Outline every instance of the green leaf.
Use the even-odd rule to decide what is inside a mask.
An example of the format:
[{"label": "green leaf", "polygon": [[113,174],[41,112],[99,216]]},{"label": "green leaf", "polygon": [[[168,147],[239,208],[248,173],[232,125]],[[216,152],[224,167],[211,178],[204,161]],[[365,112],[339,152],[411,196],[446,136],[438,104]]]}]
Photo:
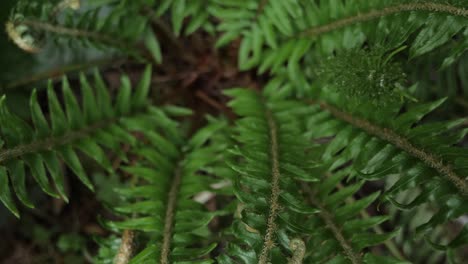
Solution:
[{"label": "green leaf", "polygon": [[397,130],[405,131],[413,124],[417,122],[423,118],[426,115],[432,111],[437,108],[445,102],[447,98],[442,98],[438,100],[430,103],[418,105],[412,108],[407,112],[401,115],[395,120],[394,119],[395,125]]},{"label": "green leaf", "polygon": [[64,201],[68,203],[68,199],[66,195],[66,193],[64,185],[64,177],[62,172],[60,168],[60,163],[57,157],[57,155],[55,151],[47,151],[42,153],[41,154],[41,155],[45,163],[51,177],[59,194]]},{"label": "green leaf", "polygon": [[10,191],[9,182],[8,176],[5,167],[0,167],[0,199],[5,206],[9,210],[18,218],[20,218],[20,216],[18,210],[15,205],[13,198]]},{"label": "green leaf", "polygon": [[131,108],[137,109],[141,108],[145,106],[148,100],[150,88],[151,86],[151,80],[152,69],[151,65],[147,65],[139,82],[136,88],[136,90],[134,94],[132,99],[132,103],[133,107]]},{"label": "green leaf", "polygon": [[[179,257],[182,261],[183,260],[188,256],[192,259],[194,259],[205,256],[215,249],[217,245],[216,243],[212,243],[204,248],[196,249],[178,248],[174,248],[172,252],[172,255],[176,261]],[[210,263],[212,262],[208,262],[206,263]]]},{"label": "green leaf", "polygon": [[30,101],[31,115],[34,126],[38,137],[41,138],[48,136],[50,132],[50,129],[45,117],[37,100],[37,91],[35,88],[32,93]]},{"label": "green leaf", "polygon": [[106,154],[97,143],[91,139],[87,138],[80,140],[76,143],[76,147],[85,153],[90,157],[96,161],[100,165],[104,168],[109,171],[113,171],[112,170],[111,162],[108,159]]},{"label": "green leaf", "polygon": [[172,6],[172,11],[171,15],[174,32],[177,36],[179,36],[181,31],[182,25],[183,20],[185,16],[185,12],[184,14],[186,2],[185,0],[174,0]]},{"label": "green leaf", "polygon": [[67,117],[69,124],[69,126],[73,129],[81,128],[84,124],[84,120],[81,114],[81,111],[77,101],[70,88],[70,86],[67,78],[63,76],[62,83],[62,87],[64,98]]},{"label": "green leaf", "polygon": [[[96,98],[99,103],[100,112],[104,118],[112,118],[114,115],[114,111],[112,107],[112,101],[106,86],[98,70],[96,68],[94,71],[94,85],[96,88]],[[84,102],[88,101],[88,103],[84,103],[86,116],[90,116],[90,120],[87,119],[88,122],[95,119],[93,115],[92,117],[93,112],[89,112],[92,110],[93,103],[90,98]],[[86,92],[89,94],[89,91]]]},{"label": "green leaf", "polygon": [[[87,79],[83,73],[80,73],[80,81],[82,97],[83,110],[86,122],[88,124],[96,122],[98,120],[101,113],[98,111],[96,99],[91,87]],[[99,74],[95,71],[95,76],[96,80],[98,86],[102,86],[100,81]],[[106,101],[100,101],[103,105],[102,104],[103,110],[106,106]],[[104,88],[99,88],[102,89]]]},{"label": "green leaf", "polygon": [[43,161],[41,155],[37,154],[28,154],[23,157],[24,160],[30,169],[31,173],[36,181],[44,192],[56,198],[60,198],[60,197],[52,188],[47,177]]},{"label": "green leaf", "polygon": [[121,85],[117,96],[116,103],[116,108],[119,114],[123,115],[126,114],[130,113],[131,107],[131,84],[130,79],[126,76],[122,76],[121,79]]},{"label": "green leaf", "polygon": [[393,232],[385,234],[358,234],[352,237],[352,242],[356,247],[356,248],[360,250],[366,247],[368,247],[374,245],[379,244],[389,239],[394,236],[395,236],[397,231],[393,231]]},{"label": "green leaf", "polygon": [[9,163],[7,166],[11,176],[12,185],[14,189],[19,200],[25,205],[30,208],[34,208],[34,205],[28,197],[25,184],[25,169],[24,162],[20,160],[16,161],[14,161]]},{"label": "green leaf", "polygon": [[162,63],[163,57],[162,59],[162,54],[159,42],[154,33],[153,30],[149,29],[145,35],[145,37],[144,41],[147,48],[150,52],[156,64],[158,64]]},{"label": "green leaf", "polygon": [[80,162],[75,152],[71,146],[65,146],[61,148],[60,148],[59,152],[65,162],[78,177],[81,181],[87,187],[92,191],[94,191],[94,188],[92,184],[87,176],[85,171]]},{"label": "green leaf", "polygon": [[456,17],[448,16],[445,18],[432,17],[431,19],[435,20],[436,23],[430,24],[432,25],[421,30],[412,44],[410,51],[412,57],[419,56],[430,51],[443,44],[464,27],[466,26],[466,23],[460,23]]},{"label": "green leaf", "polygon": [[51,82],[50,81],[48,87],[47,91],[48,97],[48,101],[50,116],[52,126],[52,130],[54,135],[61,135],[67,131],[68,127],[65,115],[59,102],[55,93]]},{"label": "green leaf", "polygon": [[364,256],[363,260],[365,264],[409,264],[412,262],[403,261],[394,259],[390,257],[382,256],[378,256],[372,254],[372,253],[368,253]]}]

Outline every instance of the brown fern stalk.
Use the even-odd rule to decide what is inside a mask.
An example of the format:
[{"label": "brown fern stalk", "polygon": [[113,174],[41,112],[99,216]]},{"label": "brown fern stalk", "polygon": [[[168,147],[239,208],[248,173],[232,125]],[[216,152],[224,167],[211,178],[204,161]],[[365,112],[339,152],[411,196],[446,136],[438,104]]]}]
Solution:
[{"label": "brown fern stalk", "polygon": [[177,205],[177,198],[181,182],[182,172],[179,164],[173,179],[171,183],[171,188],[168,194],[168,198],[166,211],[164,223],[163,240],[161,251],[160,260],[160,264],[169,264],[170,260],[169,258],[171,247],[170,247],[172,239],[174,223],[175,214]]},{"label": "brown fern stalk", "polygon": [[133,246],[134,232],[130,230],[126,230],[123,232],[121,244],[118,252],[114,260],[114,264],[127,264],[130,260],[132,256],[133,250]]},{"label": "brown fern stalk", "polygon": [[267,227],[266,232],[264,238],[263,247],[259,259],[259,264],[267,264],[269,261],[269,256],[270,252],[275,246],[275,235],[277,228],[276,220],[278,216],[280,209],[279,199],[280,191],[280,178],[281,176],[279,166],[279,149],[278,142],[277,127],[273,116],[271,111],[267,110],[266,117],[269,129],[270,145],[271,169],[272,176],[271,179],[271,195],[269,201],[270,205],[267,222]]}]

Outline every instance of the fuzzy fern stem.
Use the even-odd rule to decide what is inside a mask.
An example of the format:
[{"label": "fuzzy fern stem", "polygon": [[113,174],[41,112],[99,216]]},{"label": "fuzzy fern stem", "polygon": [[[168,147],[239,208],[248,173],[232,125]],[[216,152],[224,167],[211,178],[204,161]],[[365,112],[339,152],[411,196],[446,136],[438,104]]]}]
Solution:
[{"label": "fuzzy fern stem", "polygon": [[79,38],[81,37],[90,39],[122,49],[131,50],[131,46],[123,40],[119,39],[114,36],[107,35],[102,33],[95,32],[83,30],[82,29],[70,28],[45,22],[34,20],[29,19],[22,21],[17,24],[25,25],[37,30],[54,33],[60,35],[64,35],[69,36],[75,38]]},{"label": "fuzzy fern stem", "polygon": [[425,163],[428,166],[434,169],[453,183],[460,193],[465,196],[468,196],[468,183],[459,175],[454,171],[452,165],[444,163],[442,159],[427,151],[414,145],[407,139],[398,134],[391,129],[380,127],[366,120],[357,118],[334,107],[325,103],[321,103],[321,108],[328,111],[335,117],[353,125],[354,126],[364,130],[366,132],[392,144]]},{"label": "fuzzy fern stem", "polygon": [[160,263],[163,264],[169,264],[170,244],[171,246],[172,235],[174,224],[174,219],[176,210],[178,193],[180,186],[182,174],[181,169],[179,164],[175,172],[174,178],[173,178],[170,191],[169,191],[166,211],[165,215],[163,237],[163,241],[161,250]]},{"label": "fuzzy fern stem", "polygon": [[303,191],[306,193],[310,203],[316,207],[320,210],[319,217],[324,221],[327,228],[332,232],[334,236],[341,246],[346,257],[350,260],[352,264],[362,264],[362,258],[361,254],[354,251],[350,243],[346,240],[339,227],[336,225],[332,214],[316,199],[314,194],[310,187],[305,183],[301,183]]},{"label": "fuzzy fern stem", "polygon": [[441,13],[447,13],[456,16],[468,17],[468,10],[464,8],[454,6],[447,4],[443,4],[431,2],[421,2],[419,3],[413,3],[403,4],[386,7],[380,10],[372,10],[366,13],[360,13],[354,16],[349,17],[337,20],[325,25],[320,25],[303,31],[298,35],[301,37],[313,37],[332,31],[343,28],[349,25],[368,21],[382,17],[404,12],[417,11],[423,11]]},{"label": "fuzzy fern stem", "polygon": [[24,155],[30,153],[34,153],[39,152],[43,150],[47,150],[57,148],[55,147],[66,145],[77,140],[87,137],[92,133],[99,129],[103,128],[117,121],[115,119],[111,119],[109,120],[103,121],[92,124],[81,129],[76,131],[70,131],[59,137],[49,137],[36,141],[26,144],[16,146],[10,149],[5,149],[0,151],[0,164],[4,163],[4,162]]},{"label": "fuzzy fern stem", "polygon": [[129,262],[132,255],[133,250],[133,246],[134,232],[130,230],[125,230],[123,233],[122,237],[122,241],[117,255],[116,256],[114,260],[114,264],[126,264]]},{"label": "fuzzy fern stem", "polygon": [[269,261],[269,254],[271,250],[275,245],[274,241],[275,239],[275,233],[277,228],[276,224],[276,220],[280,209],[279,201],[280,189],[280,179],[279,160],[277,131],[277,127],[275,121],[271,112],[268,109],[266,112],[266,118],[270,133],[269,134],[270,139],[271,171],[272,175],[271,182],[271,195],[269,200],[270,204],[269,212],[267,222],[267,229],[264,237],[264,241],[263,246],[259,260],[259,264],[267,264]]}]

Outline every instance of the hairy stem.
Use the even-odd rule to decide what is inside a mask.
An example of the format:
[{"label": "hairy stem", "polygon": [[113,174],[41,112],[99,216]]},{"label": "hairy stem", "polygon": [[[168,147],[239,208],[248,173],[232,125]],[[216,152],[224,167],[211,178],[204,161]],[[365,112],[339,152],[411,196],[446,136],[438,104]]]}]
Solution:
[{"label": "hairy stem", "polygon": [[182,174],[181,169],[181,165],[179,164],[176,169],[174,177],[171,183],[171,188],[169,192],[168,197],[167,206],[165,215],[163,237],[163,242],[161,250],[160,263],[163,264],[170,264],[169,257],[171,248],[170,246],[172,238],[172,232],[174,225],[174,220],[177,203],[177,199],[178,193],[180,186]]},{"label": "hairy stem", "polygon": [[361,254],[354,251],[350,243],[346,240],[339,227],[335,223],[333,216],[315,197],[314,193],[311,189],[306,183],[302,182],[301,184],[302,188],[307,195],[311,204],[316,207],[320,210],[319,217],[325,222],[326,226],[333,234],[335,238],[339,243],[342,248],[345,255],[351,262],[353,264],[358,264],[362,263],[362,258]]},{"label": "hairy stem", "polygon": [[271,112],[267,109],[266,116],[269,129],[270,145],[271,169],[272,176],[271,179],[271,195],[269,201],[270,205],[268,217],[267,222],[267,227],[265,235],[262,249],[261,254],[259,258],[259,264],[267,264],[269,260],[269,254],[271,250],[275,245],[275,233],[277,228],[276,223],[276,219],[280,210],[279,200],[280,190],[280,180],[279,157],[279,149],[278,142],[277,127],[275,121]]},{"label": "hairy stem", "polygon": [[112,119],[92,124],[81,129],[76,131],[70,131],[59,137],[48,137],[28,144],[20,145],[14,147],[9,149],[5,149],[0,151],[0,164],[4,163],[4,162],[21,156],[26,154],[33,153],[53,149],[59,146],[62,146],[83,138],[87,137],[91,134],[97,130],[105,127],[116,121],[116,119]]},{"label": "hairy stem", "polygon": [[18,24],[22,24],[38,30],[55,33],[59,35],[66,35],[74,37],[82,37],[96,40],[96,41],[108,44],[114,46],[122,48],[127,48],[130,46],[122,40],[120,40],[114,36],[107,35],[99,32],[88,31],[80,29],[72,28],[65,27],[60,25],[56,25],[45,22],[33,20],[25,20],[18,23]]},{"label": "hairy stem", "polygon": [[353,116],[325,103],[321,103],[322,108],[330,112],[333,116],[365,131],[368,133],[388,142],[423,162],[428,166],[432,168],[452,182],[462,195],[468,196],[468,185],[466,181],[454,171],[451,164],[445,164],[444,160],[429,152],[419,147],[412,144],[409,140],[390,129],[377,126],[378,125],[373,124],[366,120],[353,117]]},{"label": "hairy stem", "polygon": [[443,4],[431,2],[422,2],[418,3],[410,3],[391,6],[378,10],[371,10],[366,13],[360,13],[354,16],[349,17],[337,20],[327,24],[321,25],[303,31],[298,35],[301,37],[313,37],[332,31],[343,28],[350,25],[362,22],[365,22],[382,17],[392,15],[397,13],[415,11],[425,11],[439,13],[447,13],[456,16],[468,17],[468,10],[464,8],[454,6],[447,4]]},{"label": "hairy stem", "polygon": [[132,255],[133,250],[133,246],[134,232],[130,230],[124,230],[120,247],[118,253],[115,258],[114,260],[114,264],[126,264],[129,262]]}]

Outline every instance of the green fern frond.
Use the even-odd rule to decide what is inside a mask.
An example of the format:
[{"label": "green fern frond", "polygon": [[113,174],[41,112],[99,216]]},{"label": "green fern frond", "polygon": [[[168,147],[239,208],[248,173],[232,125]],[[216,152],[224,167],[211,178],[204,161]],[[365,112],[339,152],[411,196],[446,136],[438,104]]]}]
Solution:
[{"label": "green fern frond", "polygon": [[[214,1],[219,4],[211,9],[212,14],[223,21],[218,28],[224,34],[219,41],[220,46],[242,36],[242,41],[239,53],[239,68],[244,69],[250,69],[258,65],[260,74],[270,69],[275,74],[281,66],[286,64],[290,67],[295,67],[305,55],[315,50],[316,54],[329,56],[334,51],[361,47],[365,42],[371,45],[384,45],[393,48],[400,46],[412,35],[416,34],[415,41],[410,44],[410,56],[415,57],[426,53],[451,40],[453,36],[465,30],[468,11],[464,6],[462,1],[422,1],[418,0],[406,1],[397,0],[377,1],[299,1],[295,0],[285,1]],[[459,53],[457,48],[454,52]]]},{"label": "green fern frond", "polygon": [[94,91],[84,75],[80,77],[82,100],[81,108],[76,98],[73,94],[65,76],[62,82],[63,97],[65,106],[62,107],[50,82],[47,92],[48,96],[48,117],[45,116],[38,101],[36,91],[32,92],[30,104],[33,129],[28,123],[11,113],[6,106],[4,95],[0,102],[1,137],[0,162],[0,179],[1,183],[0,200],[19,218],[19,212],[15,205],[11,191],[10,183],[20,201],[28,207],[35,207],[27,195],[25,169],[29,168],[30,172],[43,191],[53,197],[67,199],[63,184],[63,178],[60,166],[60,160],[64,161],[67,165],[90,190],[94,189],[78,157],[77,150],[93,159],[107,170],[113,170],[103,148],[118,151],[121,142],[135,144],[135,140],[129,132],[133,130],[132,122],[142,122],[142,120],[151,120],[151,116],[144,114],[148,111],[146,99],[149,90],[151,75],[151,67],[147,67],[139,84],[133,93],[128,77],[122,77],[122,85],[114,105],[103,81],[96,70],[95,74]]},{"label": "green fern frond", "polygon": [[[274,49],[280,47],[280,40],[286,36],[293,37],[296,26],[294,20],[302,15],[301,4],[297,1],[273,1],[263,0],[259,1],[255,0],[238,1],[232,0],[228,1],[218,0],[214,0],[215,5],[210,6],[210,11],[212,15],[218,18],[222,21],[218,28],[223,34],[217,42],[217,46],[222,46],[240,37],[243,39],[239,51],[238,59],[240,69],[244,70],[249,69],[259,64],[261,60],[265,58],[263,54],[263,46],[266,45]],[[294,55],[297,57],[303,56],[303,53],[309,48],[298,45],[297,52],[302,54]],[[281,58],[284,54],[276,54]]]},{"label": "green fern frond", "polygon": [[[437,75],[432,75],[425,74],[431,71],[431,69],[437,69],[441,63],[440,62],[446,59],[445,52],[438,53],[438,52],[432,56],[424,56],[414,61],[413,67],[408,67],[404,70],[408,73],[408,77],[413,83],[417,84],[414,88],[413,94],[417,98],[423,101],[428,101],[435,96],[438,98],[447,97],[448,102],[444,106],[445,109],[452,109],[457,113],[459,108],[468,110],[468,103],[465,98],[468,98],[468,75],[465,73],[468,72],[468,53],[463,54],[458,61],[437,71]],[[446,49],[451,49],[451,46],[447,46]]]},{"label": "green fern frond", "polygon": [[[457,220],[446,225],[435,227],[424,237],[417,236],[412,239],[405,239],[406,234],[412,234],[416,233],[416,228],[423,223],[428,222],[434,213],[434,208],[429,204],[425,204],[412,210],[406,211],[401,211],[394,207],[389,207],[389,215],[392,215],[392,225],[401,226],[401,230],[394,240],[402,250],[404,255],[411,256],[412,263],[425,263],[432,264],[441,263],[444,259],[449,260],[449,263],[463,263],[463,258],[460,253],[463,251],[463,247],[458,247],[448,248],[440,245],[446,245],[454,238],[454,234],[447,231],[447,227],[451,225],[457,225]],[[402,202],[411,202],[417,194],[407,190],[396,195],[396,199]],[[389,186],[393,185],[396,177],[390,177],[387,181]],[[465,234],[461,231],[460,235]]]},{"label": "green fern frond", "polygon": [[[191,139],[187,141],[177,122],[166,123],[155,131],[146,131],[142,132],[147,142],[136,151],[137,156],[143,159],[136,164],[122,169],[145,183],[133,187],[117,190],[128,202],[114,209],[120,213],[129,214],[130,218],[124,221],[107,223],[111,229],[143,231],[148,238],[145,247],[133,257],[130,263],[171,263],[175,262],[194,263],[212,263],[207,257],[217,244],[209,241],[212,235],[207,226],[215,216],[226,213],[221,211],[209,211],[195,198],[198,194],[206,192],[217,192],[212,186],[217,184],[221,179],[212,175],[212,165],[218,163],[223,156],[222,152],[226,147],[225,143],[219,142],[215,139],[220,131],[224,130],[227,124],[224,120],[216,120],[195,134]],[[209,143],[213,140],[219,144]]]},{"label": "green fern frond", "polygon": [[[400,175],[400,179],[385,192],[384,197],[400,209],[411,209],[429,201],[438,207],[438,212],[427,222],[418,227],[418,232],[422,232],[463,215],[466,211],[466,206],[468,191],[468,183],[466,179],[466,151],[453,145],[460,141],[467,133],[467,129],[452,131],[455,127],[460,126],[465,120],[448,121],[435,123],[419,124],[422,118],[444,102],[440,100],[432,103],[415,105],[403,113],[399,113],[400,107],[396,107],[389,111],[390,106],[377,109],[361,103],[359,108],[348,100],[346,104],[341,100],[336,100],[333,105],[321,102],[320,106],[314,106],[315,112],[309,119],[309,123],[311,134],[334,137],[324,152],[323,160],[329,163],[330,170],[334,170],[352,159],[355,176],[367,180],[375,180],[396,173]],[[407,204],[402,204],[393,197],[404,190],[415,190],[418,194],[416,198]],[[359,109],[352,112],[348,109]],[[342,105],[340,109],[335,105]]]},{"label": "green fern frond", "polygon": [[20,1],[12,12],[7,27],[10,36],[22,49],[26,45],[26,51],[37,52],[47,43],[58,43],[62,45],[74,47],[78,45],[110,51],[114,50],[134,57],[143,61],[143,55],[135,51],[139,41],[143,41],[157,62],[161,61],[159,44],[154,34],[148,25],[148,17],[139,14],[138,6],[122,5],[110,6],[100,6],[85,10],[57,9],[66,0],[55,4],[40,5],[36,2],[26,1]]},{"label": "green fern frond", "polygon": [[[361,218],[359,213],[364,210],[379,197],[379,191],[359,200],[353,199],[354,194],[361,189],[362,182],[348,184],[343,188],[335,188],[349,174],[349,168],[334,174],[327,173],[320,182],[309,185],[304,183],[302,187],[309,201],[312,205],[320,210],[317,218],[311,220],[311,228],[315,230],[307,244],[309,253],[306,259],[306,263],[323,263],[327,262],[338,263],[376,263],[373,259],[379,258],[370,253],[364,254],[364,250],[369,247],[381,244],[395,235],[395,232],[378,234],[367,231],[388,220],[388,216],[374,216],[367,218]],[[390,263],[396,263],[396,261],[388,257],[379,257]],[[312,250],[320,247],[321,250]]]},{"label": "green fern frond", "polygon": [[305,151],[301,125],[296,116],[305,109],[303,104],[275,97],[274,89],[270,95],[267,89],[262,96],[254,90],[240,89],[233,89],[225,93],[234,98],[229,104],[241,118],[236,123],[236,141],[240,145],[232,150],[238,161],[230,165],[239,174],[235,180],[235,193],[240,202],[239,207],[241,216],[233,224],[232,233],[237,237],[238,242],[229,244],[227,254],[219,258],[220,263],[274,263],[286,263],[288,257],[293,257],[294,253],[289,243],[294,239],[303,239],[305,235],[311,232],[304,220],[316,213],[317,209],[309,206],[296,197],[299,186],[295,180],[301,180],[311,182],[319,180],[306,171],[315,165],[305,158]]}]

